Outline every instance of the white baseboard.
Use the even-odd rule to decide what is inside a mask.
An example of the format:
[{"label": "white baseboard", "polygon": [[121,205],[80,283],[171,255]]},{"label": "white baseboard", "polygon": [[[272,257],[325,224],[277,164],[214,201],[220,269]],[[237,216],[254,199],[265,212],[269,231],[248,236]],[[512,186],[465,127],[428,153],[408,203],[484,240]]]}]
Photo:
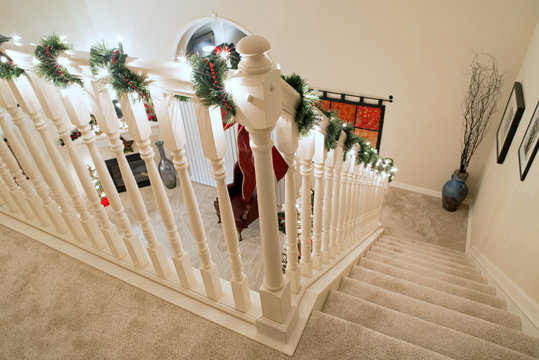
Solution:
[{"label": "white baseboard", "polygon": [[[426,188],[394,181],[389,184],[389,185],[396,188],[410,191],[442,199],[442,192]],[[470,198],[466,198],[463,203],[466,204],[471,205],[472,201],[472,199]]]},{"label": "white baseboard", "polygon": [[471,243],[471,234],[472,230],[473,216],[474,206],[472,202],[469,205],[467,217],[467,227],[465,247],[465,252],[469,254]]},{"label": "white baseboard", "polygon": [[539,305],[535,302],[515,283],[493,263],[476,247],[472,245],[470,248],[469,254],[474,258],[481,267],[484,273],[486,273],[488,280],[499,290],[498,295],[507,301],[509,311],[521,317],[522,321],[522,331],[527,334],[532,336],[539,337]]}]

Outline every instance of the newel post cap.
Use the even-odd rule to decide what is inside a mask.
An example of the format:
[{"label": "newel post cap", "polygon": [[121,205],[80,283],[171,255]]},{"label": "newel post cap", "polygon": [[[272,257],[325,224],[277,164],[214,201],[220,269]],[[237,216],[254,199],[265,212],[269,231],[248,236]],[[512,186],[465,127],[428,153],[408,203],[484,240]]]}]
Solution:
[{"label": "newel post cap", "polygon": [[267,57],[266,59],[265,52],[270,51],[271,46],[268,40],[261,36],[251,35],[253,36],[247,36],[243,38],[238,42],[237,49],[244,59],[238,64],[239,70],[251,74],[255,74],[265,72],[271,69],[271,63]]}]

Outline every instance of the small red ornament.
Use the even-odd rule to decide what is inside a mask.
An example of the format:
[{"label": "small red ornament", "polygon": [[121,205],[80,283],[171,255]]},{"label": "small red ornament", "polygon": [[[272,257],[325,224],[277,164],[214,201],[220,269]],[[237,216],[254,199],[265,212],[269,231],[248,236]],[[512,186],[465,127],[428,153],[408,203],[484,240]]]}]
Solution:
[{"label": "small red ornament", "polygon": [[105,207],[107,207],[109,205],[109,201],[107,197],[103,197],[102,201],[101,199],[101,204]]}]

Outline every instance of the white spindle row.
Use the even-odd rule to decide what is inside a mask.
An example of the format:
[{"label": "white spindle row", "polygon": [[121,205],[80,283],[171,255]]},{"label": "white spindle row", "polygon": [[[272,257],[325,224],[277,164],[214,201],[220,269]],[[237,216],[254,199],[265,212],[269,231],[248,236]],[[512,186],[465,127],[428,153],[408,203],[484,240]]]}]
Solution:
[{"label": "white spindle row", "polygon": [[[215,180],[221,220],[231,271],[230,287],[223,288],[218,268],[212,259],[204,225],[188,170],[189,166],[186,150],[188,142],[182,115],[174,95],[194,95],[185,80],[185,69],[169,63],[164,67],[144,68],[141,61],[128,65],[150,76],[154,82],[151,92],[159,122],[160,135],[169,150],[177,173],[200,263],[200,284],[178,232],[178,225],[159,174],[150,140],[151,132],[142,103],[125,94],[119,98],[124,118],[145,164],[158,210],[168,238],[158,238],[134,176],[124,154],[119,132],[119,123],[104,83],[91,76],[86,53],[76,52],[71,69],[84,79],[84,87],[75,85],[60,91],[35,74],[28,54],[12,49],[10,53],[27,74],[15,80],[0,80],[0,106],[8,112],[0,111],[0,127],[8,142],[0,141],[0,208],[34,225],[54,231],[69,241],[75,241],[136,268],[204,296],[215,302],[221,301],[225,292],[231,291],[235,309],[242,313],[249,312],[253,304],[241,258],[233,211],[226,183],[224,160],[227,149],[219,109],[204,107],[193,97],[201,144]],[[346,133],[342,130],[335,149],[326,150],[326,129],[329,122],[326,116],[307,136],[299,137],[294,115],[299,96],[282,79],[265,54],[269,47],[267,41],[259,37],[247,37],[237,45],[243,57],[238,70],[229,84],[237,104],[237,122],[246,127],[250,134],[255,167],[260,220],[260,241],[264,266],[264,280],[260,290],[261,324],[286,323],[293,313],[292,296],[298,294],[305,282],[315,278],[380,226],[380,214],[388,178],[356,162],[357,147],[343,155]],[[276,129],[276,145],[289,167],[285,177],[285,197],[287,260],[285,275],[281,267],[281,248],[278,235],[276,198],[272,165],[272,132]],[[93,114],[117,161],[131,205],[124,204],[113,182],[89,124],[90,114]],[[71,127],[79,128],[113,212],[113,217],[102,206],[89,173],[69,135]],[[147,248],[135,232],[125,209],[132,208],[147,243]],[[68,159],[66,164],[53,137],[63,138]],[[173,254],[170,259],[161,243],[167,239]],[[12,124],[17,128],[23,141],[15,133]],[[27,126],[28,121],[32,122],[34,131]],[[57,135],[49,135],[52,128]]]}]

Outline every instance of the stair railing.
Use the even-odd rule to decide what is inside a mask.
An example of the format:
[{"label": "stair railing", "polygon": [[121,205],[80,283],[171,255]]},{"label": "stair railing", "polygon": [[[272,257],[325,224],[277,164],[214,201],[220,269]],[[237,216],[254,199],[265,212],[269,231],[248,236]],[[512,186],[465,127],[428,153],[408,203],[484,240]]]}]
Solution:
[{"label": "stair railing", "polygon": [[[322,113],[320,123],[307,135],[300,138],[294,118],[300,95],[282,79],[266,54],[271,45],[262,37],[250,36],[239,41],[237,48],[242,57],[238,70],[232,73],[227,85],[236,103],[236,121],[249,131],[254,160],[260,221],[260,238],[264,277],[258,293],[250,291],[241,258],[231,203],[225,180],[224,156],[227,150],[219,109],[204,107],[194,94],[190,81],[190,69],[186,64],[149,62],[142,59],[128,59],[127,67],[148,76],[153,82],[150,89],[158,118],[160,135],[171,152],[187,211],[189,227],[193,235],[201,266],[199,270],[193,268],[178,231],[178,224],[157,169],[154,151],[150,144],[151,130],[142,104],[130,96],[123,95],[119,98],[130,136],[134,139],[146,166],[156,204],[167,234],[165,239],[158,238],[139,189],[123,151],[116,114],[104,83],[93,77],[89,69],[88,52],[74,51],[63,55],[71,61],[71,70],[83,79],[83,88],[73,86],[61,92],[34,73],[31,58],[33,47],[17,47],[5,42],[2,47],[27,74],[15,80],[0,80],[0,108],[0,126],[10,145],[0,142],[0,211],[32,226],[222,311],[255,326],[260,334],[287,343],[299,317],[299,307],[306,290],[370,235],[380,228],[381,208],[389,176],[376,174],[370,167],[356,162],[357,147],[343,154],[346,133],[342,130],[335,149],[326,149],[326,131],[329,121]],[[222,279],[212,257],[196,196],[188,171],[186,151],[187,138],[175,95],[191,97],[197,119],[201,144],[216,182],[223,232],[231,270],[230,282]],[[141,224],[144,240],[138,237],[112,180],[88,123],[91,112],[94,116],[116,159],[137,221]],[[283,275],[272,157],[272,132],[276,128],[276,145],[289,167],[285,179],[287,265]],[[73,125],[79,128],[113,210],[113,215],[103,209],[91,178],[68,132]],[[65,144],[61,151],[48,130],[52,128]],[[163,240],[170,243],[173,252],[169,258],[163,246]],[[14,133],[10,123],[17,127],[21,136]],[[34,132],[27,125],[28,119],[34,124]],[[300,198],[299,219],[296,205]],[[43,142],[35,142],[37,133]],[[301,234],[298,248],[298,228]]]}]

